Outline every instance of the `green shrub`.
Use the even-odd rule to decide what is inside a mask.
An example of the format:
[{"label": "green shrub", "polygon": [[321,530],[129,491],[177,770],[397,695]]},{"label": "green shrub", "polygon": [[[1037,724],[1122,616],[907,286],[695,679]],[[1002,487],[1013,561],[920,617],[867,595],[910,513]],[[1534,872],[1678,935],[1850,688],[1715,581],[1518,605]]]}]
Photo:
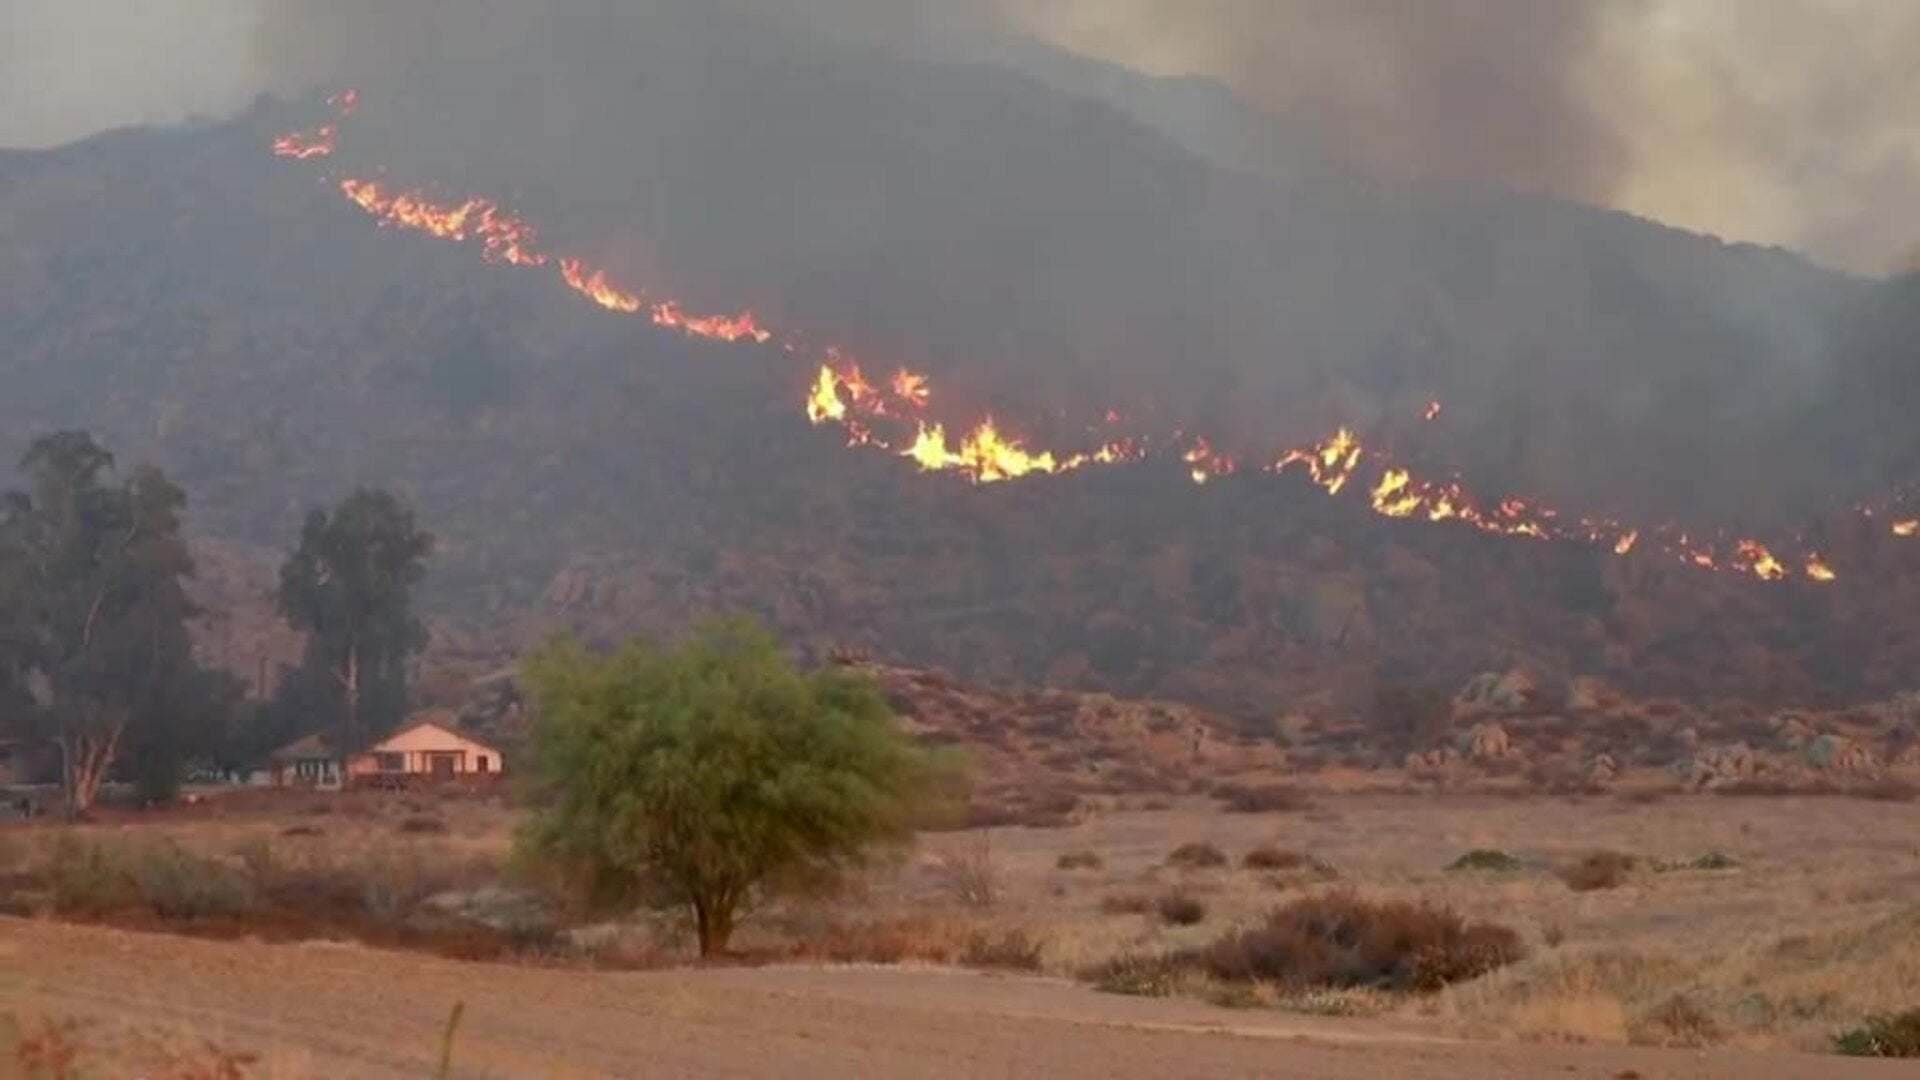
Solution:
[{"label": "green shrub", "polygon": [[1461,872],[1467,871],[1486,872],[1509,872],[1521,869],[1523,864],[1520,859],[1504,851],[1493,849],[1475,849],[1461,855],[1446,868],[1450,871]]},{"label": "green shrub", "polygon": [[132,861],[132,873],[135,889],[142,903],[162,919],[193,920],[246,913],[255,907],[256,895],[247,877],[233,867],[221,861],[194,854],[174,846],[147,849]]},{"label": "green shrub", "polygon": [[1877,1015],[1868,1018],[1862,1026],[1838,1034],[1832,1040],[1836,1053],[1849,1056],[1893,1058],[1920,1058],[1920,1007],[1899,1013]]},{"label": "green shrub", "polygon": [[54,908],[61,913],[97,916],[133,907],[139,898],[125,854],[118,849],[63,833],[48,848],[43,857],[42,872],[49,887]]}]

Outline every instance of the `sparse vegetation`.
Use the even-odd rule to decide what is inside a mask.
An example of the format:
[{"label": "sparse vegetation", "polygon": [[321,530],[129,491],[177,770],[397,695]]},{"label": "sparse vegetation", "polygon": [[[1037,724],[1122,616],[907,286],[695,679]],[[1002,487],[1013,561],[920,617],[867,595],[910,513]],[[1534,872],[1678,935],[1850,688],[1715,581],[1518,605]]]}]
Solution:
[{"label": "sparse vegetation", "polygon": [[1701,1047],[1714,1045],[1724,1040],[1725,1034],[1716,1020],[1690,997],[1677,993],[1671,995],[1640,1018],[1631,1033],[1633,1042],[1660,1046]]},{"label": "sparse vegetation", "polygon": [[1237,813],[1270,813],[1302,811],[1313,805],[1305,794],[1292,787],[1276,784],[1253,785],[1225,784],[1215,787],[1212,795],[1221,802],[1226,810]]},{"label": "sparse vegetation", "polygon": [[1169,854],[1166,861],[1168,866],[1188,870],[1196,870],[1214,868],[1225,866],[1228,861],[1227,856],[1215,845],[1205,842],[1188,842],[1178,846]]},{"label": "sparse vegetation", "polygon": [[1624,884],[1632,870],[1638,865],[1638,860],[1632,856],[1612,851],[1595,851],[1558,868],[1555,874],[1573,891],[1580,892],[1604,890],[1616,888]]},{"label": "sparse vegetation", "polygon": [[1090,850],[1083,849],[1060,854],[1056,861],[1056,868],[1062,870],[1101,870],[1104,866],[1104,861],[1099,854]]},{"label": "sparse vegetation", "polygon": [[1469,980],[1522,958],[1524,951],[1518,934],[1507,927],[1485,922],[1471,923],[1447,908],[1407,903],[1367,901],[1350,892],[1301,899],[1274,910],[1261,923],[1229,932],[1191,958],[1198,968],[1217,980],[1270,983],[1294,990],[1313,987],[1363,987],[1408,992],[1432,992],[1452,983]]},{"label": "sparse vegetation", "polygon": [[1740,864],[1736,859],[1724,853],[1716,851],[1706,853],[1692,858],[1675,861],[1656,861],[1651,866],[1656,872],[1665,873],[1688,871],[1725,871],[1739,868]]},{"label": "sparse vegetation", "polygon": [[1110,894],[1102,899],[1100,908],[1103,913],[1114,915],[1141,915],[1153,909],[1154,903],[1150,897],[1139,893]]},{"label": "sparse vegetation", "polygon": [[1241,865],[1244,869],[1278,871],[1295,870],[1311,865],[1314,861],[1306,854],[1271,846],[1261,846],[1251,850],[1243,856]]},{"label": "sparse vegetation", "polygon": [[1833,1038],[1832,1045],[1836,1053],[1849,1056],[1889,1058],[1920,1058],[1920,1007],[1902,1012],[1877,1015],[1869,1018],[1859,1026],[1840,1033]]},{"label": "sparse vegetation", "polygon": [[1457,858],[1446,868],[1450,871],[1459,872],[1510,872],[1520,870],[1524,864],[1519,858],[1504,851],[1493,849],[1474,849],[1463,854]]},{"label": "sparse vegetation", "polygon": [[1161,896],[1154,907],[1161,922],[1170,926],[1194,926],[1205,920],[1207,913],[1206,904],[1190,894],[1175,892]]}]

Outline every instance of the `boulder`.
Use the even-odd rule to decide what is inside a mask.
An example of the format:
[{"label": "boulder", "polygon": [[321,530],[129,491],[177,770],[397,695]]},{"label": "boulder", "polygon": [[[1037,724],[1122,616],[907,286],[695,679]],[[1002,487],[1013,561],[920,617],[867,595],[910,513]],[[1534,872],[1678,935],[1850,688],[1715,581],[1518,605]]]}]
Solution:
[{"label": "boulder", "polygon": [[1858,741],[1846,736],[1828,733],[1819,735],[1806,745],[1805,756],[1809,764],[1822,771],[1836,774],[1859,775],[1871,774],[1878,770],[1879,764],[1872,752]]},{"label": "boulder", "polygon": [[1466,733],[1462,740],[1462,751],[1468,759],[1478,762],[1503,760],[1514,756],[1515,752],[1508,734],[1502,726],[1496,723],[1486,722],[1476,725]]},{"label": "boulder", "polygon": [[1523,671],[1513,670],[1505,673],[1483,673],[1468,681],[1456,697],[1456,706],[1467,710],[1500,713],[1522,712],[1528,705],[1528,699],[1535,689],[1535,682]]},{"label": "boulder", "polygon": [[1758,755],[1743,742],[1708,748],[1695,753],[1685,767],[1689,786],[1696,790],[1713,790],[1756,778],[1761,773],[1763,765]]}]

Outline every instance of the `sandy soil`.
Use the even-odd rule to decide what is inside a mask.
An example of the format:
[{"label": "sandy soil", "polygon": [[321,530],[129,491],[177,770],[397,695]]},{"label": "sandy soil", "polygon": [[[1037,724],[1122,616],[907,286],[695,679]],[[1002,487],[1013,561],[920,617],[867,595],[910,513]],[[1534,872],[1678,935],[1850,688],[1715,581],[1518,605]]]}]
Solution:
[{"label": "sandy soil", "polygon": [[1118,998],[1050,981],[926,970],[800,968],[600,974],[463,964],[344,946],[222,943],[19,920],[0,920],[0,1001],[23,1012],[80,1018],[110,1042],[131,1031],[190,1032],[228,1048],[260,1051],[269,1076],[417,1077],[430,1075],[442,1027],[454,1003],[466,1003],[455,1051],[457,1077],[699,1076],[966,1077],[1030,1075],[1077,1077],[1246,1076],[1320,1078],[1422,1077],[1443,1080],[1496,1077],[1788,1078],[1910,1076],[1912,1065],[1811,1056],[1452,1041],[1412,1021],[1351,1021],[1217,1009],[1199,1003]]}]

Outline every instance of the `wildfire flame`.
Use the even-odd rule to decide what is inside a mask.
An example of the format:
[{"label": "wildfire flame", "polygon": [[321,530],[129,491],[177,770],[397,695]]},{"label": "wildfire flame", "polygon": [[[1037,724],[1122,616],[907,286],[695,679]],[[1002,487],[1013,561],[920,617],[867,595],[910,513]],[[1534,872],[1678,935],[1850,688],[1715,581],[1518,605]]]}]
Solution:
[{"label": "wildfire flame", "polygon": [[1891,531],[1895,536],[1909,538],[1920,534],[1920,519],[1900,520],[1892,524]]},{"label": "wildfire flame", "polygon": [[[1276,474],[1298,471],[1329,496],[1338,496],[1365,473],[1374,477],[1366,490],[1372,511],[1389,518],[1459,523],[1496,535],[1588,543],[1625,557],[1646,546],[1704,570],[1729,570],[1771,582],[1795,577],[1787,562],[1756,540],[1736,540],[1723,558],[1712,545],[1661,529],[1640,529],[1588,518],[1568,526],[1556,511],[1513,497],[1488,506],[1474,499],[1457,479],[1424,480],[1365,444],[1353,430],[1343,427],[1318,444],[1283,451],[1260,471]],[[889,450],[931,472],[952,472],[978,483],[992,483],[1147,458],[1145,443],[1108,437],[1125,419],[1117,410],[1106,410],[1106,434],[1093,449],[1072,453],[1030,446],[1028,440],[1002,430],[991,417],[980,420],[955,442],[942,422],[919,418],[934,402],[933,388],[927,375],[900,368],[880,387],[867,380],[859,364],[835,347],[822,348],[814,376],[802,394],[804,412],[814,425],[839,425],[851,445]],[[614,284],[607,271],[576,256],[548,254],[532,226],[486,197],[443,202],[418,189],[396,189],[377,181],[345,176],[335,181],[340,192],[383,226],[411,230],[454,242],[477,240],[486,261],[514,267],[555,268],[564,285],[610,313],[647,317],[655,325],[715,341],[767,343],[774,337],[749,310],[730,316],[691,315],[675,300],[650,301],[644,293]],[[330,98],[336,118],[318,128],[281,135],[272,145],[275,155],[299,161],[334,155],[341,124],[358,106],[352,91]],[[1217,451],[1204,437],[1174,443],[1191,480],[1198,485],[1238,471],[1239,459]],[[1800,556],[1800,578],[1824,584],[1839,576],[1818,552]],[[1892,523],[1896,536],[1920,536],[1920,518]],[[1432,401],[1422,416],[1431,422],[1441,415],[1441,402]],[[790,354],[803,351],[791,335],[779,346]]]}]

